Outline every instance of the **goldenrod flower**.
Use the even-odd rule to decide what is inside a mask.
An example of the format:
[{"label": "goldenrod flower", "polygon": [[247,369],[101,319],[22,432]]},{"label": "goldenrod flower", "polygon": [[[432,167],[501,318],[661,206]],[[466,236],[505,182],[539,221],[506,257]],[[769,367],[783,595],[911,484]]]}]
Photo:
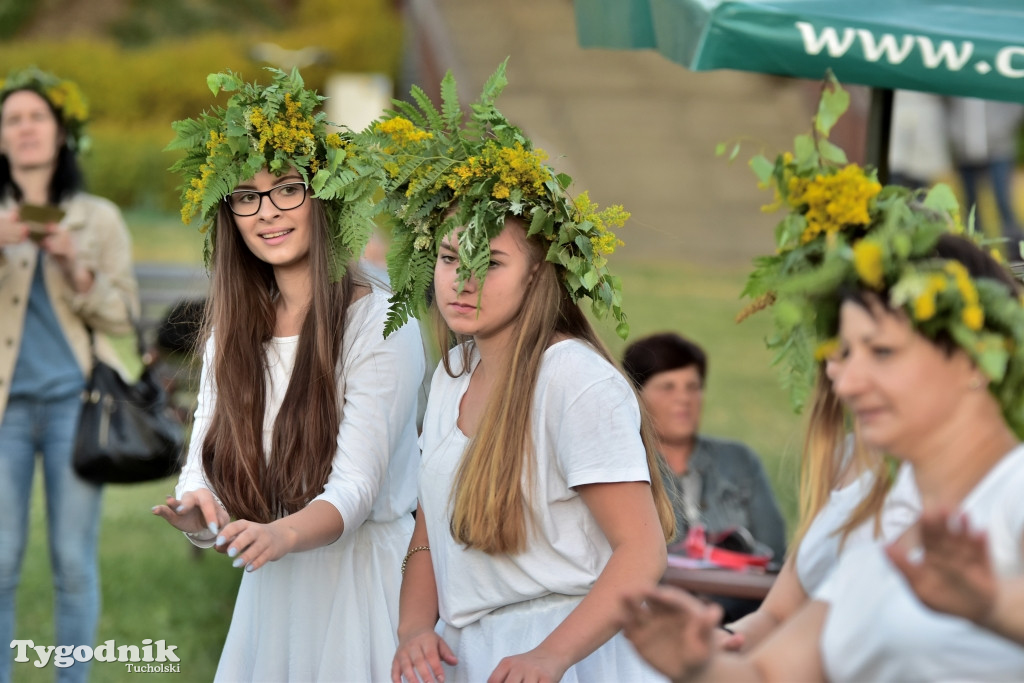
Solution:
[{"label": "goldenrod flower", "polygon": [[803,212],[808,225],[801,236],[801,243],[807,243],[821,234],[836,233],[849,226],[867,225],[871,219],[869,209],[871,200],[881,191],[881,185],[876,181],[869,179],[857,164],[850,164],[835,173],[815,175],[813,180],[793,175],[788,181],[788,202],[793,208]]},{"label": "goldenrod flower", "polygon": [[854,267],[860,279],[874,289],[881,289],[884,284],[884,273],[881,247],[876,243],[866,240],[860,240],[854,246],[853,251]]},{"label": "goldenrod flower", "polygon": [[915,319],[919,321],[925,321],[930,319],[936,314],[936,308],[935,295],[930,289],[926,289],[913,301],[913,314]]},{"label": "goldenrod flower", "polygon": [[433,134],[418,128],[410,121],[403,117],[396,117],[376,124],[374,130],[379,133],[388,134],[397,146],[402,147],[424,140],[433,138]]},{"label": "goldenrod flower", "polygon": [[818,344],[814,351],[814,359],[819,362],[826,360],[836,355],[840,347],[838,338],[833,337]]},{"label": "goldenrod flower", "polygon": [[982,308],[976,304],[966,306],[962,313],[962,319],[965,325],[970,329],[976,331],[980,330],[984,324],[984,312]]}]

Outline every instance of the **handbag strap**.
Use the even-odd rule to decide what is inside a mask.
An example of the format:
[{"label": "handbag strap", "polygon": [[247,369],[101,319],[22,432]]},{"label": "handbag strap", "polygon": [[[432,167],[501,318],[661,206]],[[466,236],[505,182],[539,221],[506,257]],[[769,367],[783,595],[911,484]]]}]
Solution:
[{"label": "handbag strap", "polygon": [[[140,322],[129,312],[129,320],[135,333],[136,345],[136,349],[143,368],[149,368],[156,360],[153,354],[146,350],[143,333]],[[91,325],[86,324],[85,326],[89,334],[91,352],[94,359],[96,358],[95,337],[95,332]]]}]

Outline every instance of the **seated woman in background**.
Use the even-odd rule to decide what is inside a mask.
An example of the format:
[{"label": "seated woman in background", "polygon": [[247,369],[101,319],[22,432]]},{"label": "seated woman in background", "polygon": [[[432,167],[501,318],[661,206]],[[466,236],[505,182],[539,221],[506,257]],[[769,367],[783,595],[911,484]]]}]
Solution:
[{"label": "seated woman in background", "polygon": [[[745,528],[755,541],[771,549],[776,560],[782,562],[786,549],[785,523],[759,457],[745,444],[698,434],[707,368],[706,354],[698,345],[675,333],[667,332],[641,338],[626,348],[623,360],[624,370],[637,387],[651,419],[661,460],[662,476],[673,503],[677,527],[674,543],[684,540],[692,526],[703,525],[709,538],[735,527]],[[728,622],[757,608],[757,603],[747,600],[723,600]]]},{"label": "seated woman in background", "polygon": [[759,457],[745,444],[698,434],[707,368],[706,354],[698,345],[675,333],[667,332],[641,338],[627,347],[623,360],[624,370],[636,385],[651,417],[663,466],[663,477],[670,492],[677,521],[676,541],[683,540],[694,523],[703,523],[709,536],[733,527],[745,527],[755,540],[771,548],[777,561],[784,557],[786,544],[785,524]]}]

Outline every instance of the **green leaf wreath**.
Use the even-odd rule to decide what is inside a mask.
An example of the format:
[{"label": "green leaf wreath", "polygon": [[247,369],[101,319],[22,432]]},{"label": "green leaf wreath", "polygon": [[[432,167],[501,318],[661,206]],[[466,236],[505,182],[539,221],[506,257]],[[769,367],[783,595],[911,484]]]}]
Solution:
[{"label": "green leaf wreath", "polygon": [[333,279],[340,279],[348,262],[360,256],[374,230],[374,194],[380,188],[381,169],[368,161],[353,142],[352,132],[342,128],[332,131],[320,106],[326,98],[307,88],[297,69],[288,74],[278,69],[267,68],[273,75],[271,84],[246,83],[231,71],[208,75],[207,83],[212,93],[232,92],[225,107],[216,106],[196,118],[173,122],[176,138],[167,146],[167,150],[184,150],[186,155],[170,168],[183,176],[181,216],[186,224],[201,216],[201,229],[207,236],[204,255],[209,265],[211,232],[221,201],[240,183],[253,177],[264,168],[280,176],[295,168],[317,199],[323,200],[333,230],[330,259]]},{"label": "green leaf wreath", "polygon": [[601,318],[610,314],[617,322],[617,333],[624,338],[628,335],[619,279],[607,271],[607,257],[622,243],[612,231],[623,225],[630,215],[618,205],[599,211],[585,192],[572,199],[567,192],[572,178],[557,173],[543,162],[548,157],[498,111],[494,102],[506,85],[505,61],[489,78],[465,122],[454,78],[450,72],[442,79],[440,111],[419,87],[411,88],[412,103],[395,100],[395,107],[360,136],[359,143],[373,153],[386,174],[383,211],[395,219],[388,265],[393,294],[386,334],[398,328],[411,317],[425,314],[441,239],[460,227],[458,276],[462,283],[475,276],[483,286],[490,257],[489,241],[502,231],[506,215],[520,216],[528,226],[528,236],[539,235],[550,244],[546,259],[560,266],[563,282],[574,302],[589,297],[594,314]]},{"label": "green leaf wreath", "polygon": [[87,151],[89,146],[89,139],[85,132],[85,128],[89,115],[89,108],[83,93],[74,82],[60,78],[51,73],[43,71],[36,67],[32,66],[13,71],[4,79],[0,81],[0,103],[12,92],[20,90],[30,90],[39,94],[49,101],[59,114],[62,126],[67,134],[69,147],[74,151],[80,152]]},{"label": "green leaf wreath", "polygon": [[[827,77],[812,134],[797,136],[793,152],[782,153],[772,162],[760,155],[749,162],[764,187],[774,190],[775,200],[765,210],[787,209],[776,227],[776,253],[758,258],[741,295],[752,300],[737,319],[771,306],[774,314],[774,334],[766,341],[773,350],[797,411],[806,401],[818,364],[835,350],[841,292],[858,287],[888,292],[888,305],[905,312],[915,328],[932,340],[946,334],[973,359],[990,381],[990,389],[1002,405],[1007,420],[1018,434],[1024,435],[1024,300],[1001,282],[971,278],[959,262],[930,257],[941,234],[962,234],[985,248],[990,241],[975,233],[971,219],[965,229],[954,193],[941,183],[925,191],[878,183],[875,174],[848,162],[844,152],[826,139],[833,125],[848,107],[849,97],[831,74]],[[993,257],[1001,261],[999,251],[992,249]]]}]

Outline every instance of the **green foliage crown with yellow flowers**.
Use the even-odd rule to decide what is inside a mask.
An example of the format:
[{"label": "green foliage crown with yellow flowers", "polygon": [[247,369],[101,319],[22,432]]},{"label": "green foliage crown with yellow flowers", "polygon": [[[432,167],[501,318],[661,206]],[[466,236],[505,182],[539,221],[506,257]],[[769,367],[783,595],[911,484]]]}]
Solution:
[{"label": "green foliage crown with yellow flowers", "polygon": [[[750,162],[763,186],[773,188],[776,201],[765,209],[787,208],[787,212],[776,228],[776,253],[758,259],[742,294],[753,299],[739,318],[771,305],[776,329],[767,344],[776,351],[776,362],[785,365],[784,377],[798,410],[805,400],[818,364],[837,349],[838,316],[843,292],[860,289],[879,292],[894,310],[903,310],[916,329],[930,339],[948,338],[965,351],[990,380],[990,390],[999,400],[1009,423],[1020,434],[1024,434],[1024,301],[1003,282],[971,277],[960,262],[934,257],[936,245],[943,234],[960,234],[982,246],[985,241],[963,226],[959,207],[951,189],[941,183],[926,191],[878,183],[874,174],[847,162],[844,152],[826,139],[831,127],[847,108],[849,96],[830,75],[826,82],[811,135],[797,136],[794,152],[779,155],[773,163],[759,155]],[[993,257],[1001,261],[998,251],[992,250]]]},{"label": "green foliage crown with yellow flowers", "polygon": [[90,142],[84,131],[89,115],[89,110],[87,102],[79,87],[72,81],[62,79],[48,72],[43,71],[33,66],[11,72],[6,78],[0,81],[0,103],[12,93],[21,90],[30,90],[44,97],[59,114],[61,123],[66,133],[69,147],[76,152],[87,151]]},{"label": "green foliage crown with yellow flowers", "polygon": [[621,243],[612,230],[623,225],[630,215],[617,205],[599,212],[585,192],[573,199],[566,193],[572,178],[555,172],[543,162],[548,157],[498,111],[493,103],[507,83],[504,62],[488,80],[465,125],[455,82],[450,72],[442,79],[440,112],[420,88],[412,87],[413,104],[396,100],[394,109],[363,133],[360,143],[377,156],[385,174],[385,198],[381,209],[396,218],[387,262],[393,293],[386,334],[396,329],[411,317],[425,314],[438,251],[443,238],[458,228],[459,278],[462,283],[474,276],[483,286],[490,260],[490,240],[502,231],[508,214],[523,219],[530,235],[548,242],[547,260],[560,266],[563,282],[574,302],[587,297],[596,316],[614,316],[619,336],[628,336],[628,326],[621,304],[621,281],[607,271],[607,258]]},{"label": "green foliage crown with yellow flowers", "polygon": [[319,109],[326,98],[306,88],[298,70],[288,73],[271,68],[272,84],[245,83],[232,71],[208,75],[207,83],[214,96],[223,91],[232,93],[224,107],[216,106],[197,118],[173,122],[176,138],[167,146],[167,150],[184,150],[185,155],[170,168],[183,176],[181,216],[186,224],[201,216],[203,232],[207,232],[206,258],[209,263],[210,233],[206,230],[214,224],[222,200],[242,182],[249,180],[264,168],[280,176],[294,168],[302,177],[313,196],[323,201],[331,228],[331,252],[332,278],[340,278],[348,262],[360,255],[373,231],[374,194],[379,188],[379,170],[362,158],[352,140],[353,134],[345,129],[330,130],[325,113]]}]

